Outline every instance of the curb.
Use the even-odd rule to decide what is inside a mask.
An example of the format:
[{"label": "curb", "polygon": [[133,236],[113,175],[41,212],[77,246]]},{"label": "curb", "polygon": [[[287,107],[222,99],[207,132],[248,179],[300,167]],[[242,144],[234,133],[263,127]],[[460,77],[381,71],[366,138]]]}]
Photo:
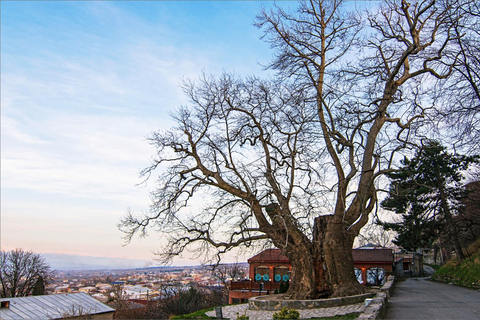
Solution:
[{"label": "curb", "polygon": [[365,309],[359,316],[356,320],[371,320],[382,319],[385,315],[387,308],[388,303],[388,299],[390,298],[393,293],[394,288],[395,284],[395,276],[388,276],[386,283],[382,287],[380,292],[374,297]]}]

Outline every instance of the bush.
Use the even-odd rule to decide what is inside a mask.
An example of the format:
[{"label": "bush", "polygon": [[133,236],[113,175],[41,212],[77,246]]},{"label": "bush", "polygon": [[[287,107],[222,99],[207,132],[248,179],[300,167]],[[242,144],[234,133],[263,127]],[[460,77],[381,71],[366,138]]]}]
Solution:
[{"label": "bush", "polygon": [[163,309],[167,314],[172,315],[176,315],[189,314],[199,310],[205,309],[211,307],[208,303],[206,295],[196,289],[192,287],[186,291],[179,291],[176,295],[164,300],[165,302]]},{"label": "bush", "polygon": [[281,311],[273,314],[273,318],[274,320],[283,319],[299,319],[300,315],[300,314],[297,310],[293,309],[286,308],[282,308]]},{"label": "bush", "polygon": [[237,312],[237,316],[236,320],[249,320],[249,316],[245,315],[247,314],[239,315]]}]

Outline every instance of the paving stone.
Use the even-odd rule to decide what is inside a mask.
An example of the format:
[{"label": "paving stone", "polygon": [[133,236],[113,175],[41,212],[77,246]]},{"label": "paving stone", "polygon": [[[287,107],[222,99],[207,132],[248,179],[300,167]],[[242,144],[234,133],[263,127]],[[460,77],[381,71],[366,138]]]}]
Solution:
[{"label": "paving stone", "polygon": [[[357,313],[363,312],[365,308],[365,304],[363,303],[349,305],[336,307],[312,309],[298,310],[300,314],[300,319],[307,319],[317,317],[331,317],[337,315],[343,315],[356,312]],[[238,305],[234,305],[224,306],[222,309],[223,317],[231,320],[235,320],[240,315],[246,314],[252,320],[269,320],[273,319],[273,314],[278,311],[248,310],[248,304],[240,304]],[[215,311],[206,312],[207,316],[215,317]]]}]

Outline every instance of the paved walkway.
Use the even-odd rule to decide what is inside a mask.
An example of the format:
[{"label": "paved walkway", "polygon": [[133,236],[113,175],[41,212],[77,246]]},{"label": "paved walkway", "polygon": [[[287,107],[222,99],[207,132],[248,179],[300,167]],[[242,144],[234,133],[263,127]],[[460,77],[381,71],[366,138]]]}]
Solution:
[{"label": "paved walkway", "polygon": [[[350,305],[338,307],[315,309],[311,309],[299,310],[301,319],[307,319],[317,317],[331,317],[337,315],[343,315],[358,312],[358,313],[362,312],[366,308],[364,303]],[[248,304],[241,304],[237,305],[233,305],[225,306],[222,309],[223,317],[231,320],[235,320],[238,316],[246,314],[248,316],[253,320],[269,320],[273,319],[273,314],[278,311],[266,311],[248,310]],[[215,317],[216,315],[214,310],[206,313],[207,316]]]},{"label": "paved walkway", "polygon": [[425,278],[410,278],[405,281],[397,282],[393,295],[389,300],[387,312],[385,319],[462,319],[468,320],[475,319],[480,319],[480,290],[470,289],[447,284],[429,281]]}]

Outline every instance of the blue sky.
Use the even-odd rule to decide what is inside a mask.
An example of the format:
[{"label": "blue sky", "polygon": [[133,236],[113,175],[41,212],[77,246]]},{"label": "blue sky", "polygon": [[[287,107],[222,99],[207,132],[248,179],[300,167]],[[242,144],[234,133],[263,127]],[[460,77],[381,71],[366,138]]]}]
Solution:
[{"label": "blue sky", "polygon": [[[115,267],[152,265],[152,253],[162,242],[153,231],[147,239],[134,239],[130,245],[124,247],[117,224],[128,209],[139,212],[148,210],[150,189],[155,187],[153,179],[147,187],[138,187],[140,170],[147,167],[153,151],[145,139],[153,130],[169,128],[172,124],[168,114],[186,102],[180,86],[183,79],[197,79],[203,71],[217,75],[225,71],[245,75],[262,75],[262,64],[267,64],[272,54],[269,45],[258,39],[263,33],[251,24],[262,5],[272,6],[272,1],[1,1],[1,247],[5,250],[20,248],[46,254],[56,261],[82,256],[85,261]],[[186,259],[177,259],[174,265],[199,264]],[[296,2],[280,1],[281,7],[296,7]]]},{"label": "blue sky", "polygon": [[[148,165],[153,150],[145,140],[151,131],[171,127],[169,113],[186,102],[179,86],[184,78],[196,79],[203,72],[217,74],[228,70],[242,75],[259,74],[271,55],[268,45],[258,39],[262,33],[252,25],[255,14],[259,11],[261,3],[253,1],[147,1],[143,2],[71,1],[1,1],[1,245],[4,250],[20,248],[34,252],[142,260],[136,264],[150,263],[153,250],[159,247],[159,236],[153,232],[148,238],[134,241],[125,248],[116,225],[129,208],[138,212],[148,210],[150,185],[142,188],[135,186],[140,182],[139,171]],[[174,264],[196,264],[196,261],[178,260]]]}]

